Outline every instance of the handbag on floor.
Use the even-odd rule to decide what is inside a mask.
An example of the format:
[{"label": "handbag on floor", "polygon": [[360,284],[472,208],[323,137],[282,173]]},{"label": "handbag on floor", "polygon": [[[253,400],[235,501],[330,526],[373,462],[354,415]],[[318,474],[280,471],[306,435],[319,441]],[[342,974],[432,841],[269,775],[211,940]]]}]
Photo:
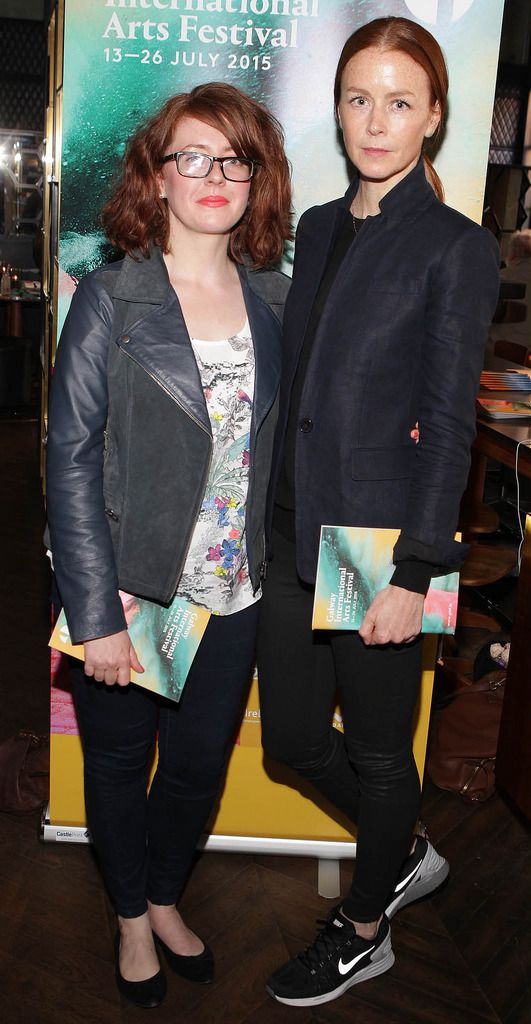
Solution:
[{"label": "handbag on floor", "polygon": [[31,811],[44,804],[48,798],[49,784],[49,737],[37,735],[31,732],[21,731],[0,743],[0,811],[7,812],[23,813]]},{"label": "handbag on floor", "polygon": [[450,702],[438,712],[433,725],[426,765],[430,778],[440,788],[458,793],[473,801],[484,801],[494,794],[495,787],[495,761],[504,694],[506,671],[502,669],[492,669],[475,680],[462,670],[473,666],[458,659],[447,659],[439,668],[454,688]]}]

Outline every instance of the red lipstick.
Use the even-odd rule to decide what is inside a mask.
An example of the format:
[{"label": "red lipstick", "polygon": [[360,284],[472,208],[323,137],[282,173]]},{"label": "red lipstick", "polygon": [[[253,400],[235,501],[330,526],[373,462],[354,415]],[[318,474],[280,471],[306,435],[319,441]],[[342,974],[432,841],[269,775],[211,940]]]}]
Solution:
[{"label": "red lipstick", "polygon": [[199,204],[207,206],[211,208],[218,208],[228,204],[228,200],[224,196],[220,195],[210,195],[206,196],[199,200]]}]

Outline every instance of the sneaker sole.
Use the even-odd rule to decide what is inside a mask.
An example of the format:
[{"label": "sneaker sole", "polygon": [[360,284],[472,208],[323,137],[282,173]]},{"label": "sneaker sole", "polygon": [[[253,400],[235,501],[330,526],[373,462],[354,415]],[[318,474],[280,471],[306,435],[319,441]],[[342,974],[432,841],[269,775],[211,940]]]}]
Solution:
[{"label": "sneaker sole", "polygon": [[386,908],[385,913],[390,921],[397,911],[414,902],[434,893],[443,885],[449,875],[449,863],[432,848],[428,852],[428,853],[420,868],[418,880],[414,882],[402,893],[396,896]]},{"label": "sneaker sole", "polygon": [[390,935],[388,935],[380,948],[381,955],[377,961],[362,969],[335,989],[329,992],[311,997],[299,998],[290,998],[278,995],[267,985],[266,990],[275,1000],[287,1005],[296,1006],[316,1006],[337,999],[352,986],[384,973],[392,967],[395,961],[395,957],[392,949]]}]

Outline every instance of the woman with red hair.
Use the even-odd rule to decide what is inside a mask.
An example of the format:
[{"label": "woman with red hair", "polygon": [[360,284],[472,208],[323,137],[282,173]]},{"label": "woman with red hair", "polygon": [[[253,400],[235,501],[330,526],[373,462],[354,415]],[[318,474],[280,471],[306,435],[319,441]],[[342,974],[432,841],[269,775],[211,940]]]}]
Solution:
[{"label": "woman with red hair", "polygon": [[[402,907],[435,890],[447,876],[448,864],[423,836],[413,837],[421,792],[411,743],[420,679],[422,606],[431,576],[447,571],[462,559],[462,546],[454,541],[461,495],[465,487],[475,426],[475,403],[486,335],[498,294],[498,252],[494,237],[443,203],[442,187],[426,151],[441,132],[446,111],[448,80],[444,57],[435,38],[421,26],[407,19],[390,17],[373,20],[349,37],[340,56],[335,82],[335,111],[346,152],[356,171],[345,197],[309,211],[300,219],[296,241],[293,283],[286,307],[283,378],[278,434],[271,565],[263,599],[258,651],[263,737],[266,752],[296,769],[357,826],[356,864],[351,888],[307,950],[273,973],[267,988],[278,1001],[295,1006],[316,1005],[338,997],[351,986],[388,970],[394,962],[388,920]],[[320,531],[322,524],[400,529],[391,584],[376,595],[358,632],[311,632],[312,610]],[[343,710],[344,736],[331,726],[336,691]]]},{"label": "woman with red hair", "polygon": [[[73,689],[84,753],[87,817],[96,852],[117,913],[116,980],[122,995],[142,1007],[156,1006],[163,1000],[166,985],[155,947],[163,951],[169,968],[194,981],[209,982],[213,975],[213,954],[184,923],[176,908],[200,836],[216,798],[252,664],[264,558],[265,502],[277,414],[280,365],[280,318],[289,280],[272,269],[290,235],[290,184],[281,128],[266,109],[230,85],[208,84],[172,98],[134,136],[127,149],[122,180],[102,213],[107,236],[126,253],[124,259],[96,270],[80,281],[65,323],[55,367],[49,415],[47,490],[49,525],[56,578],[73,643],[84,643],[85,667],[74,670]],[[130,639],[119,588],[164,607],[178,594],[212,612],[179,705],[129,684],[131,670],[143,671]],[[158,731],[158,766],[147,798],[148,771]]]}]

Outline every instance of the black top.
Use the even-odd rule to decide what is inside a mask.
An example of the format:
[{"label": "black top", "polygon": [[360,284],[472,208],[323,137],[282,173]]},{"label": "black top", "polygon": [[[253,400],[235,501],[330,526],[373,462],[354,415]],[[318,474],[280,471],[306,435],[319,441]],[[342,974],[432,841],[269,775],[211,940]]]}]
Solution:
[{"label": "black top", "polygon": [[[314,301],[306,330],[292,389],[285,439],[284,453],[277,484],[273,520],[274,529],[295,543],[295,452],[297,431],[305,429],[304,411],[300,407],[307,370],[316,334],[326,301],[343,260],[366,220],[354,217],[345,209],[345,215],[341,221],[330,251],[329,258]],[[404,548],[402,544],[402,559],[396,568],[391,581],[395,585],[411,591],[426,594],[435,566],[430,563],[404,558]]]}]

